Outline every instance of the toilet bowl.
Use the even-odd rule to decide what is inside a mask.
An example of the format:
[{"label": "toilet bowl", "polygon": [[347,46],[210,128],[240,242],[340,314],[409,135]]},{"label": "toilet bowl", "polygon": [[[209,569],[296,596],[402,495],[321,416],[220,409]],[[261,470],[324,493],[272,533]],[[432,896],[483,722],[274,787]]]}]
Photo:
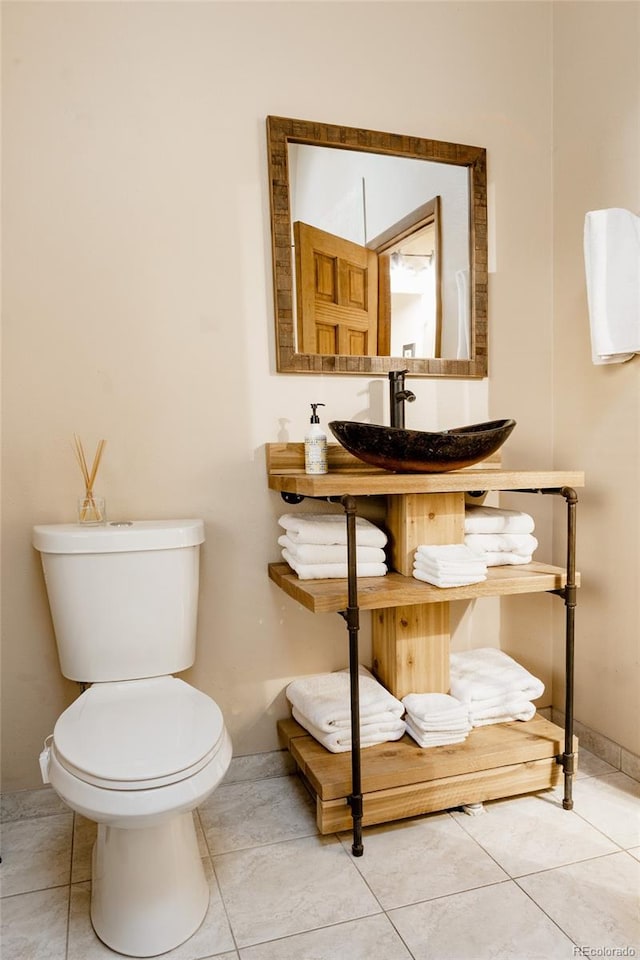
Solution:
[{"label": "toilet bowl", "polygon": [[216,787],[228,769],[232,744],[215,701],[173,676],[131,681],[93,684],[59,717],[45,753],[46,773],[56,792],[71,808],[99,824],[93,853],[91,920],[97,935],[112,949],[131,956],[151,956],[170,950],[190,937],[200,925],[208,909],[209,893],[196,838],[192,812]]},{"label": "toilet bowl", "polygon": [[187,940],[200,926],[208,909],[209,893],[194,826],[193,810],[214,791],[229,767],[232,749],[221,711],[211,698],[174,675],[194,662],[199,547],[204,538],[202,520],[115,523],[88,530],[77,524],[35,526],[33,541],[41,556],[63,675],[90,685],[59,717],[40,757],[41,773],[70,808],[99,824],[92,859],[91,921],[98,937],[110,948],[127,956],[148,957],[167,952]]}]

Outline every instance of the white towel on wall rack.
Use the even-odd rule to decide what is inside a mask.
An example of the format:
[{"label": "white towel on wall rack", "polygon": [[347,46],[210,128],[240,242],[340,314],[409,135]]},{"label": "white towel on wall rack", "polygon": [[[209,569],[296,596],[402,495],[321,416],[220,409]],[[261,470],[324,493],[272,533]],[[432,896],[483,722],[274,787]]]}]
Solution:
[{"label": "white towel on wall rack", "polygon": [[593,363],[597,365],[624,362],[640,352],[640,217],[626,209],[613,208],[587,212],[585,217],[584,230],[584,256]]}]

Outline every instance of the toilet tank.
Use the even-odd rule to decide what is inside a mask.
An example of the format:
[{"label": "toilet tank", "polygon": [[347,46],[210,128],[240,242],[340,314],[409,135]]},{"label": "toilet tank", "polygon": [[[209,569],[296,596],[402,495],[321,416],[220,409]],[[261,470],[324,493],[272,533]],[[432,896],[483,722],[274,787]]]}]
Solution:
[{"label": "toilet tank", "polygon": [[40,551],[62,673],[72,680],[91,682],[138,679],[175,673],[190,667],[195,659],[200,544],[204,541],[203,520],[179,520],[114,522],[96,526],[73,524],[34,526],[33,546]]}]

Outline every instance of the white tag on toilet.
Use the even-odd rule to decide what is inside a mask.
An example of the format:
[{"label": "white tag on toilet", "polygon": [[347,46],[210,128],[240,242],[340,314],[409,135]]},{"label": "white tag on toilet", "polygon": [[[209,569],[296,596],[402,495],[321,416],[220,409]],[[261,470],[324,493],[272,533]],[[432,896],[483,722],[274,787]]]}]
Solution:
[{"label": "white tag on toilet", "polygon": [[42,779],[43,783],[46,784],[50,783],[49,774],[50,756],[51,754],[50,745],[53,739],[53,735],[51,735],[45,739],[43,751],[39,754],[39,760]]}]

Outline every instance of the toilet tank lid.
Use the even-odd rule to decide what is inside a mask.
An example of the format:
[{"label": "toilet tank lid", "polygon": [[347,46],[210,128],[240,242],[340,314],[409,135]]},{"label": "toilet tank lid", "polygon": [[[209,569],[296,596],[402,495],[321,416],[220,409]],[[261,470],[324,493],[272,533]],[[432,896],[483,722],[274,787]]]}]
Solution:
[{"label": "toilet tank lid", "polygon": [[204,525],[202,519],[184,519],[180,520],[138,521],[125,520],[108,522],[104,525],[62,524],[34,525],[32,540],[33,546],[42,553],[66,554],[128,552],[182,548],[197,545],[204,541]]}]

